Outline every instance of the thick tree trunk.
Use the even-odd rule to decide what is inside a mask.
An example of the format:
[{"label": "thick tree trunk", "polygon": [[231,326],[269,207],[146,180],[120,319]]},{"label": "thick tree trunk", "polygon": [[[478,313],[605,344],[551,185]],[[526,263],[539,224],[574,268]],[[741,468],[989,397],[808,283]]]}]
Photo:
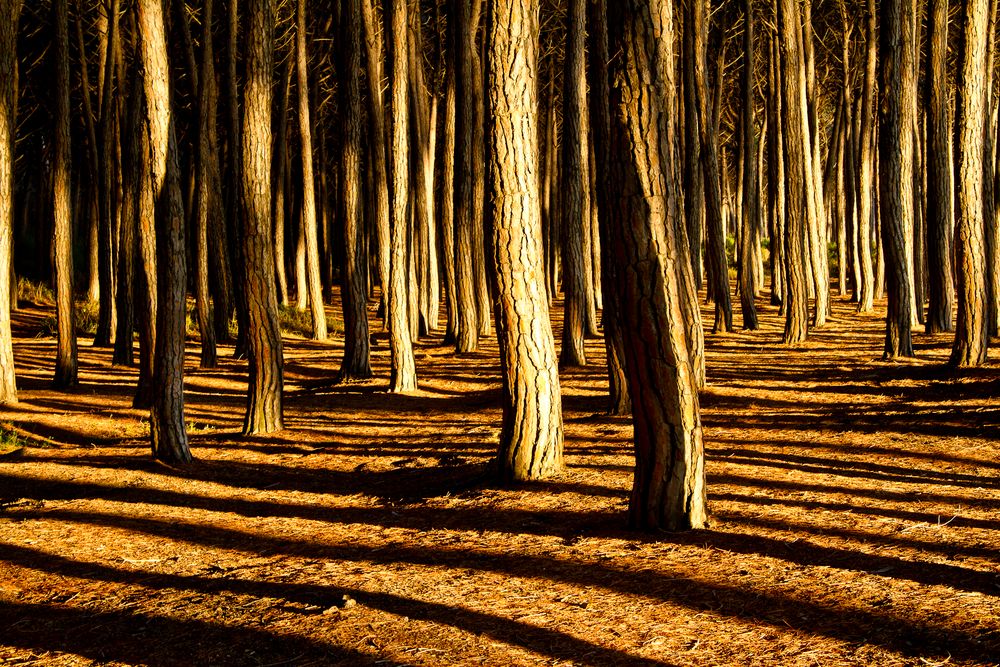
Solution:
[{"label": "thick tree trunk", "polygon": [[539,14],[537,0],[492,0],[488,34],[489,99],[491,124],[490,142],[491,202],[498,297],[496,318],[504,385],[503,418],[498,454],[500,478],[509,482],[545,478],[562,470],[563,433],[560,388],[555,348],[545,291],[540,220],[541,212],[538,179],[534,177],[538,170],[536,85]]},{"label": "thick tree trunk", "polygon": [[964,30],[958,90],[957,123],[959,167],[957,188],[958,210],[956,236],[956,253],[958,312],[955,340],[950,360],[951,366],[971,367],[983,365],[987,358],[988,335],[987,322],[988,306],[986,302],[987,280],[985,253],[983,202],[983,148],[988,96],[985,67],[989,21],[989,0],[968,0],[964,7]]},{"label": "thick tree trunk", "polygon": [[283,351],[277,316],[277,305],[274,287],[274,266],[270,215],[271,199],[271,115],[273,62],[274,0],[249,0],[247,7],[247,54],[242,127],[242,168],[245,223],[241,236],[245,273],[243,280],[247,318],[247,349],[249,365],[248,403],[243,428],[245,435],[267,433],[283,429]]},{"label": "thick tree trunk", "polygon": [[914,356],[911,338],[912,320],[912,275],[908,267],[913,260],[908,236],[912,229],[914,209],[913,192],[913,97],[916,91],[914,53],[914,0],[883,0],[880,42],[882,62],[880,88],[885,91],[885,100],[881,107],[879,129],[879,188],[881,229],[888,273],[888,305],[886,321],[885,357],[890,358]]},{"label": "thick tree trunk", "polygon": [[611,103],[615,109],[611,131],[610,165],[601,171],[609,176],[603,180],[612,221],[612,253],[618,265],[616,296],[620,299],[635,434],[636,470],[630,502],[630,523],[638,528],[671,530],[703,527],[707,521],[704,460],[697,388],[690,362],[678,263],[688,261],[685,244],[677,240],[680,193],[674,180],[673,110],[673,21],[671,0],[644,2],[625,0],[610,6],[609,34],[615,38],[609,52],[615,54]]},{"label": "thick tree trunk", "polygon": [[808,288],[806,280],[806,247],[808,194],[807,181],[810,177],[805,151],[807,145],[804,134],[804,122],[805,112],[801,78],[804,72],[801,47],[801,21],[796,0],[778,0],[779,26],[779,48],[781,57],[782,115],[781,121],[784,127],[784,142],[786,198],[786,220],[785,251],[787,288],[786,293],[786,319],[783,342],[792,344],[804,341],[808,334]]},{"label": "thick tree trunk", "polygon": [[[74,306],[71,207],[71,169],[70,110],[68,0],[55,0],[53,4],[53,17],[56,28],[54,50],[56,79],[54,88],[56,100],[53,171],[54,250],[56,285],[58,343],[54,382],[54,386],[60,388],[76,385],[78,381],[77,344],[74,317]],[[9,280],[9,273],[4,265],[2,272]]]},{"label": "thick tree trunk", "polygon": [[408,309],[408,269],[407,262],[409,210],[409,161],[408,52],[407,9],[405,2],[394,2],[384,18],[391,66],[390,86],[391,130],[390,156],[391,164],[389,189],[392,220],[390,243],[391,253],[388,298],[391,367],[390,392],[407,392],[417,389],[417,382]]},{"label": "thick tree trunk", "polygon": [[314,340],[327,340],[327,327],[320,275],[315,187],[313,165],[312,132],[309,107],[308,62],[306,39],[306,0],[297,0],[296,45],[296,62],[300,143],[302,163],[302,228],[304,233],[307,285]]},{"label": "thick tree trunk", "polygon": [[586,272],[584,226],[589,223],[589,183],[587,175],[586,79],[584,62],[585,8],[584,0],[569,0],[568,29],[563,85],[563,121],[561,194],[562,198],[562,239],[564,310],[562,345],[560,365],[566,368],[586,365],[584,338],[587,321],[588,296],[587,283],[591,277]]},{"label": "thick tree trunk", "polygon": [[342,305],[344,325],[344,355],[338,376],[339,381],[371,378],[369,333],[362,266],[365,258],[363,242],[364,212],[362,176],[363,122],[361,88],[361,46],[362,35],[361,0],[347,0],[346,11],[343,15],[344,60],[346,79],[344,102],[345,133],[341,156],[342,168],[340,183],[342,193],[344,233],[344,264],[342,274]]},{"label": "thick tree trunk", "polygon": [[148,2],[137,5],[137,24],[146,103],[149,144],[150,177],[153,200],[158,203],[156,214],[158,277],[158,288],[153,393],[150,428],[153,456],[160,460],[183,463],[192,460],[185,429],[183,386],[186,278],[184,228],[185,222],[179,177],[180,173],[177,147],[171,117],[171,96],[164,19],[160,3]]}]

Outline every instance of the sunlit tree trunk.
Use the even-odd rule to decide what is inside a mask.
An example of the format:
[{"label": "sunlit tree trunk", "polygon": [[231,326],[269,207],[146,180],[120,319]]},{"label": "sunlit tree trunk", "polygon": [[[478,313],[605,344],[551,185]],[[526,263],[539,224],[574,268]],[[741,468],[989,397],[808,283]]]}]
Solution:
[{"label": "sunlit tree trunk", "polygon": [[864,77],[860,115],[860,135],[859,139],[860,153],[858,181],[858,222],[857,229],[860,254],[861,282],[859,290],[858,311],[864,313],[872,311],[876,288],[872,252],[872,234],[874,217],[872,196],[875,187],[874,124],[874,103],[878,37],[876,31],[875,0],[867,0],[865,14],[866,30],[864,40],[866,51]]},{"label": "sunlit tree trunk", "polygon": [[491,0],[488,34],[489,101],[491,124],[489,165],[491,177],[490,202],[493,222],[498,300],[496,319],[504,383],[503,420],[498,455],[502,480],[530,480],[549,476],[562,470],[563,427],[557,361],[544,282],[540,217],[541,213],[538,178],[537,98],[536,91],[539,8],[537,0]]},{"label": "sunlit tree trunk", "polygon": [[245,224],[241,236],[245,274],[243,279],[247,320],[247,350],[249,365],[248,403],[243,428],[245,434],[267,433],[283,429],[283,351],[277,315],[270,212],[271,204],[271,115],[273,64],[274,0],[250,0],[247,4],[247,50],[242,127],[242,189],[245,213]]},{"label": "sunlit tree trunk", "polygon": [[758,242],[758,199],[755,156],[753,96],[754,80],[754,46],[752,10],[751,0],[743,0],[744,14],[744,65],[741,79],[743,108],[742,112],[743,188],[739,278],[743,329],[755,330],[759,327],[755,304],[756,288],[753,277],[754,263],[753,244]]},{"label": "sunlit tree trunk", "polygon": [[704,460],[696,378],[690,362],[679,263],[688,261],[686,244],[677,239],[681,195],[674,178],[674,117],[673,16],[671,0],[625,0],[609,5],[609,34],[615,40],[611,45],[613,75],[610,159],[604,183],[610,205],[612,254],[618,265],[616,295],[620,300],[635,436],[636,467],[629,512],[631,525],[642,528],[672,530],[703,527],[707,520]]},{"label": "sunlit tree trunk", "polygon": [[149,140],[150,177],[153,200],[157,203],[156,218],[158,262],[157,268],[158,290],[152,403],[150,427],[153,456],[160,460],[183,463],[192,460],[185,429],[183,387],[186,275],[184,230],[185,226],[177,146],[171,116],[171,92],[164,20],[161,3],[144,2],[137,5],[137,25],[147,113],[146,124]]}]

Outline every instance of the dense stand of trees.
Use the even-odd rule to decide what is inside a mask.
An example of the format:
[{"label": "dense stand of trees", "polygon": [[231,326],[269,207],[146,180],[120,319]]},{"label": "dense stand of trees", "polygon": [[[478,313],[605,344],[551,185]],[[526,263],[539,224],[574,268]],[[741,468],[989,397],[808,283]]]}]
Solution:
[{"label": "dense stand of trees", "polygon": [[[192,460],[184,424],[184,347],[189,299],[203,368],[214,368],[223,342],[248,364],[246,435],[283,428],[281,308],[308,310],[315,340],[328,338],[327,310],[336,283],[341,297],[344,347],[338,383],[371,378],[369,305],[389,335],[391,392],[412,392],[419,386],[413,341],[439,333],[456,354],[472,353],[495,331],[501,356],[504,414],[497,459],[499,477],[512,482],[549,476],[562,467],[563,428],[558,368],[588,364],[585,340],[603,335],[609,376],[608,413],[633,415],[636,465],[629,520],[637,527],[676,529],[704,527],[708,516],[698,392],[706,381],[699,290],[714,304],[713,332],[731,332],[738,303],[744,329],[756,330],[762,294],[785,315],[784,343],[798,344],[828,321],[833,290],[866,313],[887,295],[885,357],[913,357],[915,336],[954,331],[953,367],[981,365],[1000,322],[1000,240],[995,0],[726,0],[166,0],[0,0],[0,404],[17,401],[9,311],[16,306],[17,275],[54,286],[57,324],[53,385],[64,389],[78,383],[76,313],[86,299],[97,303],[95,346],[114,346],[113,364],[139,366],[134,405],[150,410],[153,455],[175,463]],[[557,346],[550,315],[562,295],[562,343]]]}]

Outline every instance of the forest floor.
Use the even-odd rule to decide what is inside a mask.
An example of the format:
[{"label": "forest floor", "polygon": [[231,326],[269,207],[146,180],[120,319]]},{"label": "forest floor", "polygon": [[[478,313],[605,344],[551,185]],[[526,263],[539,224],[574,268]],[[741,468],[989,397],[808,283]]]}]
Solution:
[{"label": "forest floor", "polygon": [[457,357],[434,336],[416,345],[420,391],[409,396],[387,394],[388,345],[380,332],[372,355],[377,380],[333,387],[343,344],[286,337],[286,431],[266,437],[241,438],[246,368],[224,347],[218,370],[197,369],[197,340],[188,340],[187,415],[195,464],[170,468],[149,458],[147,413],[130,408],[136,370],[110,367],[111,352],[80,340],[81,387],[66,393],[49,389],[56,342],[37,335],[52,310],[28,305],[14,315],[15,348],[21,403],[0,415],[30,446],[0,455],[0,664],[99,665],[893,665],[998,664],[1000,651],[1000,364],[961,374],[944,371],[952,336],[915,334],[918,359],[897,364],[881,361],[884,303],[871,315],[856,315],[852,303],[834,298],[834,319],[799,348],[782,347],[779,313],[764,305],[759,332],[706,336],[709,386],[701,396],[712,523],[706,531],[648,535],[626,530],[625,515],[632,471],[630,420],[606,416],[603,342],[587,341],[592,367],[562,372],[567,468],[557,479],[511,488],[496,485],[489,474],[500,425],[498,362],[494,338],[476,354]]}]

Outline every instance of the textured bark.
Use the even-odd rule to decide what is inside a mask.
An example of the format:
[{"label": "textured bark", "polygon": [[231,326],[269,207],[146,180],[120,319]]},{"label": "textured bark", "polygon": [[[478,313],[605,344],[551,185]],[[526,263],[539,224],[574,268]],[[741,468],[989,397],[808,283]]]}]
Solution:
[{"label": "textured bark", "polygon": [[389,189],[392,226],[390,240],[391,257],[390,264],[390,284],[388,292],[388,314],[391,369],[390,392],[407,392],[417,389],[417,382],[408,309],[408,270],[407,261],[409,209],[409,162],[408,51],[407,8],[404,2],[393,2],[385,17],[387,43],[391,73],[389,85],[390,94],[391,126],[390,158],[391,162]]},{"label": "textured bark", "polygon": [[986,302],[987,284],[985,253],[983,200],[983,148],[988,96],[985,67],[989,20],[989,0],[968,0],[964,7],[964,24],[957,106],[958,159],[956,253],[958,314],[955,339],[950,361],[951,365],[959,367],[981,366],[987,359],[988,334],[987,323],[988,306]]},{"label": "textured bark", "polygon": [[98,273],[100,285],[98,319],[93,344],[98,347],[110,347],[116,324],[113,273],[113,229],[116,223],[115,216],[116,208],[114,199],[118,186],[115,178],[114,147],[117,142],[115,115],[116,106],[113,97],[117,89],[114,74],[114,56],[119,38],[118,22],[119,0],[113,0],[108,6],[110,13],[108,19],[107,46],[104,52],[99,126],[100,140],[98,186],[99,219],[98,228]]},{"label": "textured bark", "polygon": [[[712,332],[723,331],[730,332],[733,328],[727,261],[725,247],[725,224],[723,210],[723,200],[716,133],[718,126],[714,119],[715,114],[710,105],[710,94],[707,78],[707,13],[709,0],[692,0],[689,5],[691,9],[685,22],[694,32],[695,64],[695,86],[699,111],[700,151],[705,187],[706,225],[705,230],[709,285],[709,296],[715,303],[715,319]],[[720,75],[716,84],[718,89],[722,83]]]},{"label": "textured bark", "polygon": [[246,287],[243,280],[247,259],[244,253],[243,231],[247,225],[243,193],[243,169],[241,113],[237,74],[239,18],[239,2],[231,0],[228,4],[226,71],[226,94],[228,117],[228,151],[226,164],[228,187],[227,227],[229,232],[230,252],[234,260],[231,264],[233,292],[237,324],[237,334],[234,355],[235,359],[247,357],[247,338],[248,320]]},{"label": "textured bark", "polygon": [[344,326],[344,355],[338,376],[339,381],[371,378],[369,338],[364,278],[362,267],[365,257],[363,243],[364,204],[362,194],[362,172],[363,124],[361,89],[361,46],[362,35],[361,0],[347,0],[346,11],[343,15],[343,37],[346,80],[344,103],[345,136],[341,155],[342,167],[340,186],[342,190],[344,245],[344,265],[342,273],[342,303]]},{"label": "textured bark", "polygon": [[308,77],[307,66],[308,60],[306,38],[306,0],[297,0],[296,47],[296,61],[298,104],[298,113],[302,167],[302,226],[304,235],[307,285],[313,329],[313,340],[327,340],[327,326],[322,291],[319,261],[315,184],[313,169],[312,131],[310,118]]},{"label": "textured bark", "polygon": [[481,0],[454,0],[456,57],[455,57],[458,109],[456,121],[455,181],[454,200],[456,284],[458,307],[456,351],[460,353],[472,352],[478,348],[479,326],[474,251],[475,236],[474,227],[481,224],[481,217],[476,216],[475,196],[475,163],[480,160],[475,139],[476,108],[476,66],[478,59],[476,53],[475,36]]},{"label": "textured bark", "polygon": [[142,127],[144,110],[141,85],[132,81],[123,128],[122,195],[121,220],[116,285],[116,298],[118,315],[113,364],[130,366],[134,364],[134,331],[138,320],[137,315],[136,297],[139,293],[135,282],[138,241],[138,226],[142,181],[141,176],[142,142],[139,136]]},{"label": "textured bark", "polygon": [[147,2],[137,5],[137,24],[147,113],[146,128],[149,138],[149,167],[153,199],[156,203],[158,290],[153,392],[150,427],[153,456],[160,460],[183,463],[192,460],[185,429],[183,387],[186,275],[184,229],[185,225],[177,148],[171,117],[171,98],[164,19],[161,3]]},{"label": "textured bark", "polygon": [[866,54],[860,118],[860,153],[858,179],[858,223],[857,227],[860,261],[861,284],[859,290],[858,311],[864,313],[869,312],[873,309],[876,286],[872,254],[872,234],[874,217],[873,206],[875,158],[874,153],[874,99],[878,41],[876,31],[875,0],[867,0],[865,13],[866,31],[865,36]]},{"label": "textured bark", "polygon": [[362,0],[362,13],[366,50],[366,70],[370,104],[368,115],[371,131],[371,139],[368,143],[374,174],[374,209],[373,213],[377,242],[377,267],[385,317],[384,324],[388,326],[388,311],[386,307],[390,282],[390,242],[391,232],[387,152],[387,137],[385,123],[382,34],[375,16],[372,0]]},{"label": "textured bark", "polygon": [[996,149],[995,125],[993,119],[996,108],[996,96],[994,92],[994,65],[996,46],[996,17],[998,0],[990,0],[988,13],[987,48],[984,67],[985,71],[984,89],[986,97],[984,116],[984,142],[982,163],[983,173],[983,221],[986,256],[987,308],[987,332],[990,337],[996,337],[1000,331],[1000,216],[997,216],[994,184]]},{"label": "textured bark", "polygon": [[757,181],[755,155],[753,87],[754,89],[754,44],[751,0],[744,0],[744,32],[743,43],[744,64],[741,78],[742,112],[742,132],[743,174],[739,285],[744,330],[755,330],[759,328],[754,300],[756,296],[756,287],[753,276],[754,264],[753,244],[758,243],[759,226]]},{"label": "textured bark", "polygon": [[[68,0],[54,0],[53,5],[53,18],[55,26],[54,54],[56,75],[55,86],[56,108],[54,134],[54,151],[52,184],[53,190],[54,238],[53,244],[56,285],[58,346],[53,385],[60,388],[76,385],[78,381],[77,346],[74,318],[71,193],[71,165],[69,55]],[[5,263],[1,272],[9,278]]]},{"label": "textured bark", "polygon": [[498,454],[500,478],[510,482],[548,477],[562,470],[563,433],[560,388],[555,348],[545,290],[540,219],[541,213],[538,175],[537,106],[536,91],[539,0],[491,0],[488,46],[490,129],[491,206],[498,298],[496,318],[503,377],[503,419]]},{"label": "textured bark", "polygon": [[802,50],[806,75],[801,81],[804,102],[803,131],[806,144],[805,152],[806,164],[807,240],[808,258],[815,301],[814,305],[813,326],[820,327],[825,324],[830,311],[829,294],[829,279],[830,273],[828,263],[826,214],[824,208],[822,162],[820,154],[821,143],[817,121],[817,108],[820,104],[820,94],[815,81],[815,60],[813,52],[812,0],[802,0]]},{"label": "textured bark", "polygon": [[[601,275],[603,290],[607,295],[602,312],[609,382],[609,397],[608,412],[612,415],[629,415],[632,407],[628,391],[623,333],[621,327],[618,300],[615,296],[616,266],[610,252],[609,203],[606,198],[607,191],[597,179],[593,190],[597,210],[601,252],[603,269]],[[609,106],[610,84],[608,77],[608,67],[607,0],[595,0],[589,4],[589,20],[590,84],[591,96],[589,103],[594,155],[594,172],[601,165],[606,166],[610,162],[608,155],[611,119]]]},{"label": "textured bark", "polygon": [[243,279],[247,326],[246,336],[249,367],[248,403],[243,428],[245,434],[267,433],[283,429],[283,352],[277,316],[270,214],[271,198],[271,115],[273,62],[274,0],[250,0],[247,4],[247,53],[242,126],[242,189],[245,213],[245,224],[241,236],[245,273]]},{"label": "textured bark", "polygon": [[785,218],[786,214],[785,197],[786,196],[783,145],[784,141],[781,96],[779,54],[777,40],[772,37],[770,41],[770,55],[767,106],[768,122],[774,129],[769,138],[768,145],[769,157],[768,161],[769,171],[768,183],[770,216],[770,234],[771,304],[780,306],[783,315],[785,307],[786,264],[784,247],[785,241]]},{"label": "textured bark", "polygon": [[881,69],[880,90],[885,91],[880,111],[879,134],[879,190],[882,239],[885,250],[888,286],[888,300],[884,355],[889,358],[914,356],[911,337],[913,314],[911,304],[913,285],[909,267],[912,257],[908,235],[911,231],[914,211],[913,190],[913,97],[916,91],[914,53],[914,0],[883,0],[880,36]]},{"label": "textured bark", "polygon": [[217,152],[214,133],[216,96],[215,85],[214,57],[212,41],[212,20],[213,0],[205,0],[202,19],[204,27],[203,34],[201,72],[199,79],[198,117],[199,121],[198,133],[197,208],[195,223],[195,290],[197,315],[201,344],[200,367],[213,369],[217,364],[217,351],[210,299],[209,276],[209,228],[211,217],[222,218],[221,201],[217,166],[215,168],[215,181],[212,176],[213,162],[217,165]]},{"label": "textured bark", "polygon": [[786,320],[783,340],[790,345],[804,341],[808,334],[808,288],[806,280],[806,246],[808,193],[807,180],[810,176],[805,152],[806,148],[803,119],[805,112],[801,78],[804,72],[801,49],[801,21],[796,0],[779,0],[779,48],[781,59],[782,116],[781,121],[784,128],[786,211],[785,258],[786,264]]},{"label": "textured bark", "polygon": [[635,436],[636,470],[630,502],[630,523],[638,528],[671,530],[703,527],[707,520],[704,460],[697,388],[690,362],[678,263],[689,261],[677,236],[680,193],[674,180],[673,107],[674,87],[672,5],[670,0],[647,2],[624,0],[609,6],[609,34],[615,38],[609,52],[615,54],[611,102],[615,111],[611,128],[611,161],[604,180],[612,218],[612,253],[618,265],[616,295],[620,299]]},{"label": "textured bark", "polygon": [[684,21],[683,32],[683,69],[684,113],[684,178],[685,212],[688,239],[691,250],[691,261],[694,279],[698,289],[702,288],[703,278],[702,239],[705,227],[705,186],[701,165],[700,142],[700,118],[695,80],[695,38],[690,18]]},{"label": "textured bark", "polygon": [[[454,205],[456,122],[456,106],[455,63],[445,64],[445,102],[441,122],[440,140],[437,145],[439,170],[439,180],[437,193],[438,205],[437,205],[441,244],[441,263],[444,268],[444,281],[447,315],[444,344],[455,344],[457,339],[459,308],[457,293],[455,224]],[[454,53],[453,34],[454,26],[448,26],[449,53]]]},{"label": "textured bark", "polygon": [[563,121],[561,194],[562,198],[562,242],[564,303],[565,307],[560,365],[564,367],[582,366],[586,364],[584,337],[587,324],[588,295],[587,283],[591,278],[587,271],[584,225],[589,225],[589,183],[587,175],[587,150],[585,54],[585,0],[570,0],[569,6],[563,93]]}]

